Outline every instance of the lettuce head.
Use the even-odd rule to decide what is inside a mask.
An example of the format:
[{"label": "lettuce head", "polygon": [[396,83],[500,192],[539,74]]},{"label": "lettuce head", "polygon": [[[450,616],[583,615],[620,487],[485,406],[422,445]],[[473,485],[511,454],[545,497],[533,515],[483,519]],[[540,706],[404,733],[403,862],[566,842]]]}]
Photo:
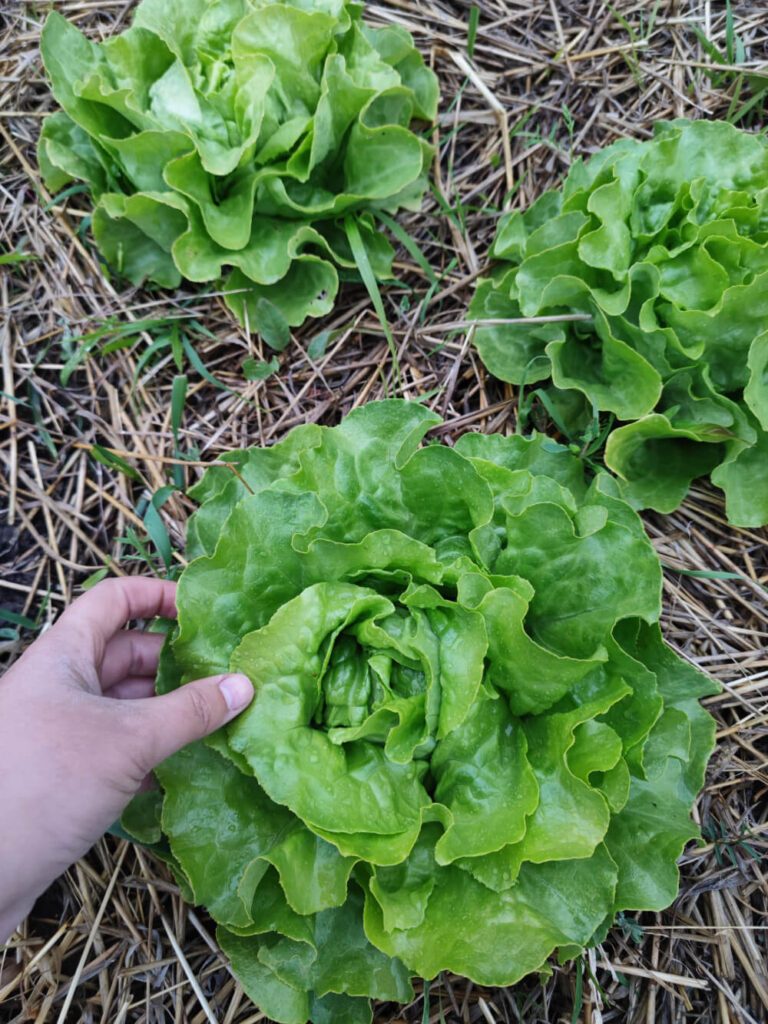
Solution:
[{"label": "lettuce head", "polygon": [[256,329],[276,319],[293,326],[332,309],[341,270],[356,267],[344,220],[352,217],[374,273],[381,278],[391,276],[393,249],[375,225],[375,212],[418,208],[426,186],[431,147],[408,128],[413,118],[434,119],[439,87],[405,30],[399,26],[371,27],[361,19],[363,4],[345,0],[141,0],[129,29],[101,43],[93,43],[56,11],[48,16],[42,34],[42,55],[55,97],[63,109],[45,119],[37,153],[47,186],[56,191],[74,179],[87,182],[94,201],[92,233],[109,267],[137,285],[147,280],[172,289],[183,280],[216,283],[236,315]]},{"label": "lettuce head", "polygon": [[708,475],[725,493],[729,521],[754,528],[768,521],[768,142],[720,121],[658,123],[654,139],[642,142],[623,139],[572,167],[561,189],[545,193],[524,213],[514,212],[501,219],[491,254],[498,260],[492,276],[479,284],[470,309],[473,318],[494,319],[583,314],[571,322],[478,326],[475,339],[481,357],[492,374],[519,385],[543,383],[547,407],[556,410],[563,430],[577,436],[596,410],[611,413],[619,423],[606,440],[605,463],[617,476],[623,494],[635,507],[670,512],[682,502],[694,477]]},{"label": "lettuce head", "polygon": [[614,479],[603,473],[586,486],[581,461],[546,437],[464,435],[454,447],[420,443],[439,418],[419,404],[393,400],[362,406],[334,428],[301,425],[273,448],[237,451],[207,471],[192,493],[200,505],[188,524],[188,565],[178,583],[178,624],[163,650],[158,687],[164,692],[199,677],[236,669],[254,681],[255,697],[247,711],[208,740],[191,745],[158,767],[162,791],[138,798],[124,818],[125,827],[170,860],[185,891],[218,921],[218,938],[248,994],[267,1016],[285,1024],[370,1024],[370,999],[408,1001],[412,979],[450,970],[486,985],[508,985],[541,966],[556,948],[564,958],[602,939],[618,910],[663,908],[676,897],[676,858],[696,831],[689,814],[714,743],[714,722],[697,701],[717,687],[665,647],[658,627],[662,570],[636,513],[619,497]]}]

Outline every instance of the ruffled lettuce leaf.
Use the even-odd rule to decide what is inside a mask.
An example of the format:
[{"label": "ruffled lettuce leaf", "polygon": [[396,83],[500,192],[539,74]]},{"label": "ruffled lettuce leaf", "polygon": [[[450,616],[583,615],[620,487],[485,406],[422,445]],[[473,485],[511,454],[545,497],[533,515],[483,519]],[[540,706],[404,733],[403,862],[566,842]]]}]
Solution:
[{"label": "ruffled lettuce leaf", "polygon": [[318,0],[310,5],[288,0],[197,0],[191,5],[172,0],[142,0],[128,29],[102,43],[92,43],[61,15],[52,11],[43,28],[41,50],[54,95],[62,109],[44,120],[37,152],[47,186],[56,191],[75,178],[88,183],[94,201],[93,234],[109,266],[136,285],[148,280],[172,289],[182,281],[217,282],[240,321],[260,330],[264,300],[276,306],[289,327],[330,311],[338,288],[339,270],[356,267],[342,224],[344,216],[354,216],[373,271],[381,280],[391,277],[393,250],[376,223],[375,212],[418,208],[426,185],[432,148],[409,127],[413,119],[433,120],[439,94],[435,75],[426,68],[407,31],[397,26],[374,29],[361,20],[362,5],[346,0]]},{"label": "ruffled lettuce leaf", "polygon": [[670,512],[682,502],[693,479],[707,475],[725,492],[727,516],[732,523],[754,527],[768,523],[768,406],[766,398],[768,287],[768,150],[764,136],[748,134],[726,123],[682,120],[657,125],[654,139],[642,143],[624,139],[572,167],[560,190],[546,193],[524,213],[516,211],[502,218],[490,255],[498,260],[491,277],[479,282],[469,314],[478,320],[581,315],[581,320],[478,327],[474,338],[483,362],[500,378],[526,387],[544,381],[549,406],[559,408],[559,425],[575,438],[584,433],[584,410],[609,411],[619,422],[606,439],[605,465],[615,473],[625,498],[635,507]]},{"label": "ruffled lettuce leaf", "polygon": [[219,926],[218,937],[246,991],[266,1015],[285,1023],[371,1020],[370,999],[409,1000],[411,979],[450,970],[489,985],[508,985],[541,966],[555,949],[571,951],[597,941],[619,909],[660,909],[676,897],[678,855],[696,830],[689,814],[714,743],[714,722],[697,702],[717,686],[672,654],[658,632],[662,571],[639,519],[605,473],[587,486],[581,460],[544,437],[465,435],[453,448],[420,442],[439,418],[419,404],[392,400],[360,407],[335,427],[301,426],[272,448],[233,452],[207,471],[192,492],[200,506],[189,523],[189,562],[177,586],[178,624],[163,650],[158,687],[164,692],[199,676],[231,670],[248,674],[256,688],[252,705],[219,733],[176,754],[157,769],[163,793],[149,808],[131,807],[125,823],[156,842],[161,834],[194,900],[207,906]]}]

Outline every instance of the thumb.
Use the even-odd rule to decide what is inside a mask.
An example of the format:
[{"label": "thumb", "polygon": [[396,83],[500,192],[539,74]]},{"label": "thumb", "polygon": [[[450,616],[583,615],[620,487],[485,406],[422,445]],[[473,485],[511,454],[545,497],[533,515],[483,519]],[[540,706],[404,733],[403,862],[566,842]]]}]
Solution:
[{"label": "thumb", "polygon": [[191,742],[203,738],[231,720],[251,703],[254,691],[251,681],[243,674],[223,674],[190,682],[167,694],[130,702],[139,714],[139,727],[141,731],[141,759],[147,772],[151,771],[157,764]]}]

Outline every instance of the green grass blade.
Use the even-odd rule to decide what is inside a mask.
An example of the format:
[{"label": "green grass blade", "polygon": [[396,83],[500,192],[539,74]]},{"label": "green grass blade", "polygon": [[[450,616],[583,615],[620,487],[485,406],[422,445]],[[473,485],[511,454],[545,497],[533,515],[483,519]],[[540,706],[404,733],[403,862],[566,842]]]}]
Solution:
[{"label": "green grass blade", "polygon": [[179,373],[183,372],[183,345],[178,321],[175,321],[172,325],[169,338],[172,350],[173,358]]},{"label": "green grass blade", "polygon": [[396,349],[384,308],[379,287],[357,224],[352,216],[347,216],[344,220],[345,230],[359,271],[381,323],[391,352],[397,385],[402,391],[402,383],[399,364]]},{"label": "green grass blade", "polygon": [[[186,399],[188,379],[186,375],[177,375],[173,378],[171,408],[171,424],[174,441],[174,458],[180,459],[179,433]],[[173,465],[173,482],[176,487],[183,490],[184,486],[184,467],[180,465]]]},{"label": "green grass blade", "polygon": [[735,63],[735,32],[734,19],[731,0],[726,0],[726,51],[729,63]]},{"label": "green grass blade", "polygon": [[90,187],[85,184],[74,184],[64,189],[53,197],[48,204],[43,207],[43,212],[48,212],[54,206],[65,201],[65,200],[73,195],[90,192]]},{"label": "green grass blade", "polygon": [[474,57],[474,53],[479,23],[480,9],[478,6],[474,6],[470,9],[469,18],[467,40],[467,53],[471,61]]},{"label": "green grass blade", "polygon": [[[672,566],[662,562],[662,567],[668,571],[695,578],[718,580],[736,580],[750,584],[756,582],[741,574],[725,571],[709,570],[690,570]],[[756,584],[766,589],[763,584]]]},{"label": "green grass blade", "polygon": [[0,609],[0,621],[8,622],[28,630],[33,630],[37,628],[36,622],[27,616],[11,612],[10,610]]},{"label": "green grass blade", "polygon": [[81,585],[83,590],[89,590],[106,577],[109,571],[108,565],[97,570],[88,577]]},{"label": "green grass blade", "polygon": [[168,485],[158,490],[153,496],[144,513],[143,522],[148,534],[164,563],[166,570],[170,569],[172,561],[172,548],[170,537],[159,513],[159,509],[176,490],[176,486]]},{"label": "green grass blade", "polygon": [[117,324],[109,319],[100,327],[77,338],[72,340],[72,344],[77,346],[70,356],[60,372],[60,382],[65,388],[74,371],[92,352],[105,339],[111,338],[104,350],[114,350],[133,343],[134,338],[143,331],[164,325],[168,321],[161,319],[152,319],[139,320],[125,324]]},{"label": "green grass blade", "polygon": [[91,455],[98,462],[112,469],[115,469],[136,482],[142,482],[142,478],[135,468],[133,467],[122,458],[108,449],[98,444],[94,444],[91,449]]},{"label": "green grass blade", "polygon": [[31,261],[38,261],[42,258],[35,254],[12,252],[10,253],[4,253],[0,254],[0,266],[4,265],[15,264]]},{"label": "green grass blade", "polygon": [[134,382],[136,382],[145,367],[157,353],[168,347],[169,343],[169,339],[167,335],[155,340],[146,348],[137,361],[136,368],[134,375]]},{"label": "green grass blade", "polygon": [[404,247],[423,271],[432,285],[438,284],[438,279],[432,267],[415,241],[394,218],[382,211],[377,211],[376,214],[378,218],[391,232]]},{"label": "green grass blade", "polygon": [[223,390],[228,391],[233,391],[220,381],[208,371],[198,354],[187,337],[184,337],[183,342],[184,351],[193,367],[206,381]]},{"label": "green grass blade", "polygon": [[178,449],[178,436],[186,398],[188,380],[186,375],[176,375],[173,380],[172,389],[171,414],[171,423],[176,449]]},{"label": "green grass blade", "polygon": [[574,1007],[571,1019],[571,1024],[577,1024],[581,1013],[583,988],[583,962],[580,956],[577,962],[576,967],[576,983],[574,997]]},{"label": "green grass blade", "polygon": [[149,569],[157,575],[157,571],[147,547],[132,528],[128,526],[125,536],[121,536],[117,538],[117,542],[129,548],[134,548],[139,554],[135,556],[129,556],[127,560],[140,560],[144,562]]},{"label": "green grass blade", "polygon": [[427,979],[423,979],[423,1005],[422,1024],[428,1024],[430,1015],[429,1011],[430,999],[430,981]]},{"label": "green grass blade", "polygon": [[41,409],[41,402],[40,395],[30,379],[27,383],[27,394],[29,401],[29,407],[35,424],[39,433],[39,440],[44,444],[55,460],[58,460],[59,454],[50,433],[44,424]]}]

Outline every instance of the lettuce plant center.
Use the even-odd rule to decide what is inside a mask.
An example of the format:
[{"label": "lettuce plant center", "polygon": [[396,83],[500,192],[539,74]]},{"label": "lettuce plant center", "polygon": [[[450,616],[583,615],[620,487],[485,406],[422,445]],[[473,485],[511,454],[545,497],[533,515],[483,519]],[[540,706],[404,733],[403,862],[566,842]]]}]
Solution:
[{"label": "lettuce plant center", "polygon": [[124,817],[124,826],[170,862],[189,898],[205,905],[219,925],[218,938],[249,995],[267,1015],[285,1024],[371,1021],[370,999],[408,1001],[412,979],[450,970],[488,985],[507,985],[541,966],[555,949],[564,958],[601,939],[619,910],[662,909],[677,893],[676,857],[696,830],[689,816],[714,740],[714,723],[697,701],[717,686],[672,654],[658,632],[662,572],[640,521],[607,473],[586,484],[580,459],[545,437],[465,435],[452,447],[421,442],[438,418],[418,403],[386,401],[359,408],[334,428],[301,426],[272,448],[233,452],[204,475],[192,494],[201,503],[187,530],[189,563],[178,584],[178,625],[164,647],[158,688],[165,691],[204,674],[245,671],[256,687],[252,705],[224,730],[167,760],[157,771],[163,791],[137,799]]},{"label": "lettuce plant center", "polygon": [[362,18],[363,5],[344,0],[317,0],[311,4],[281,0],[141,0],[129,29],[102,43],[93,43],[56,11],[48,17],[42,35],[42,54],[55,97],[63,108],[45,119],[38,148],[39,165],[49,188],[55,192],[74,180],[86,182],[94,201],[92,233],[110,269],[137,285],[147,281],[174,288],[183,281],[216,282],[233,312],[277,349],[290,340],[289,326],[331,311],[342,272],[358,267],[347,227],[352,221],[375,277],[391,278],[394,251],[376,223],[376,213],[418,208],[426,186],[432,147],[409,128],[413,119],[433,120],[438,100],[437,81],[401,26],[370,27]]},{"label": "lettuce plant center", "polygon": [[671,512],[682,502],[693,479],[706,475],[725,492],[727,516],[735,524],[753,527],[768,524],[768,333],[765,328],[768,305],[768,146],[763,136],[746,133],[725,122],[679,120],[657,124],[655,138],[641,142],[624,138],[596,153],[588,162],[576,161],[559,190],[546,192],[525,212],[515,211],[502,217],[490,255],[497,260],[490,277],[479,283],[469,314],[479,319],[534,318],[532,322],[480,326],[474,336],[480,356],[494,375],[535,390],[560,431],[582,447],[595,441],[605,427],[605,465],[615,473],[624,497],[635,507]]}]

